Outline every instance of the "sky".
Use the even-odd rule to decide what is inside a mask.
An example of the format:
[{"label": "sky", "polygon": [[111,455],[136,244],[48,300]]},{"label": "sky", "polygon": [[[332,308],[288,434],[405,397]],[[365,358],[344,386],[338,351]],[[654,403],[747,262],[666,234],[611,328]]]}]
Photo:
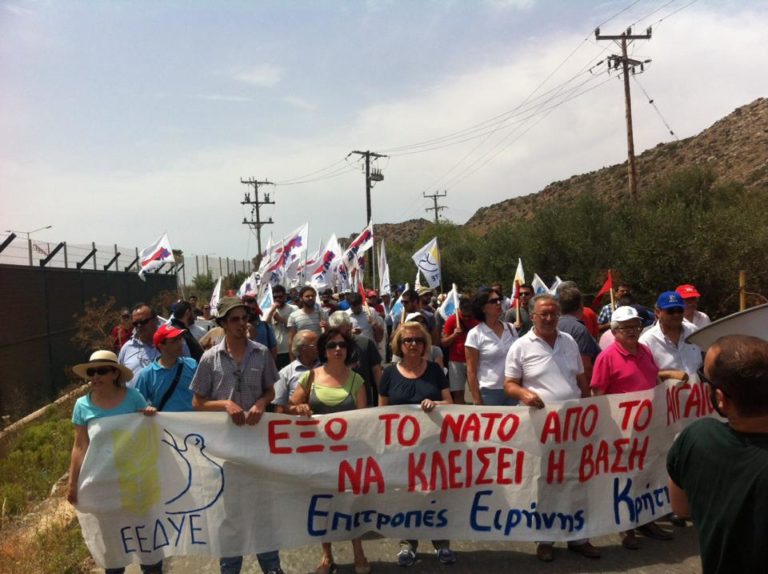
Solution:
[{"label": "sky", "polygon": [[649,63],[631,80],[636,154],[663,142],[695,135],[737,108],[768,94],[764,57],[768,1],[690,0],[450,0],[268,1],[134,0],[130,1],[0,0],[0,230],[28,231],[50,225],[32,236],[40,240],[146,247],[166,230],[174,248],[190,253],[249,259],[257,253],[255,233],[241,222],[252,214],[241,202],[248,187],[239,180],[253,178],[279,184],[262,187],[276,204],[262,206],[264,244],[270,233],[278,240],[309,220],[311,251],[334,232],[340,237],[358,233],[366,225],[365,176],[357,149],[389,155],[372,163],[385,176],[372,190],[373,223],[394,223],[433,215],[423,194],[443,193],[441,217],[463,224],[478,208],[539,191],[549,183],[627,160],[622,78],[606,68],[606,57],[621,52],[613,41],[597,41],[593,33],[619,34],[632,24],[635,35],[652,25],[652,38],[631,43],[630,57]]}]

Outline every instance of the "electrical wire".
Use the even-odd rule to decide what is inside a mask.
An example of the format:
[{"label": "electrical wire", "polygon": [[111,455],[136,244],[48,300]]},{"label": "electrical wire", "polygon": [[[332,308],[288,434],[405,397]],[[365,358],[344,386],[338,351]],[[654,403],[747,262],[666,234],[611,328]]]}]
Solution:
[{"label": "electrical wire", "polygon": [[652,105],[652,106],[670,134],[679,142],[679,137],[677,136],[656,105],[654,99],[650,97],[645,89],[633,73],[632,77],[635,82],[642,91],[648,100],[648,103]]}]

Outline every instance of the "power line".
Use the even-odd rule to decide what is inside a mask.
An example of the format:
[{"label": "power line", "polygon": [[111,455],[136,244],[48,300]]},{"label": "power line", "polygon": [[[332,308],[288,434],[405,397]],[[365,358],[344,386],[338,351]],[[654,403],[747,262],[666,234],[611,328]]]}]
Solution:
[{"label": "power line", "polygon": [[252,200],[249,192],[244,193],[244,200],[240,203],[243,205],[251,205],[251,217],[254,219],[248,220],[244,217],[241,223],[256,231],[259,256],[262,252],[261,237],[261,228],[265,225],[274,223],[271,217],[266,221],[261,220],[260,215],[260,205],[272,205],[276,202],[270,200],[270,194],[265,192],[263,201],[259,199],[259,186],[266,185],[274,185],[274,183],[267,181],[259,181],[253,178],[246,180],[240,179],[241,183],[247,185],[252,185],[254,188],[254,196]]},{"label": "power line", "polygon": [[423,194],[424,198],[429,198],[433,200],[434,207],[424,209],[427,212],[434,211],[434,222],[436,225],[439,224],[439,212],[442,210],[447,209],[447,207],[438,205],[438,199],[447,196],[447,191],[445,191],[441,194],[438,192],[431,194]]},{"label": "power line", "polygon": [[648,100],[648,103],[652,105],[657,114],[666,127],[670,134],[679,142],[679,138],[672,129],[668,122],[665,119],[656,105],[653,99],[649,95],[645,89],[639,81],[636,75],[631,76],[635,82],[642,91]]}]

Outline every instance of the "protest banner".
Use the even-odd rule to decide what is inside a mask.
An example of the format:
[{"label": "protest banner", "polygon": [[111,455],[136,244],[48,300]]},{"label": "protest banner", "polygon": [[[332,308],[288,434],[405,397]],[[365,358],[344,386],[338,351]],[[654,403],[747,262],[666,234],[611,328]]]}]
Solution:
[{"label": "protest banner", "polygon": [[95,419],[89,427],[90,443],[80,476],[78,514],[85,540],[98,565],[115,568],[137,560],[149,564],[167,556],[186,554],[232,556],[334,540],[346,540],[372,530],[392,539],[538,540],[567,541],[623,531],[658,518],[670,512],[665,456],[676,433],[692,420],[712,413],[705,384],[697,382],[668,382],[652,390],[551,404],[540,410],[525,407],[491,408],[440,406],[427,415],[416,406],[374,408],[308,418],[266,414],[257,425],[236,427],[224,413],[160,413],[156,416],[125,415]]}]

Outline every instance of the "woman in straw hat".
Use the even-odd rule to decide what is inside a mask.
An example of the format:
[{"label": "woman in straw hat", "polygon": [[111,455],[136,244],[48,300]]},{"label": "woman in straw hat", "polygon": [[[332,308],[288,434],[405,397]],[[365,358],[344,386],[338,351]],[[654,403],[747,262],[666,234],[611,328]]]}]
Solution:
[{"label": "woman in straw hat", "polygon": [[156,411],[153,407],[149,407],[140,393],[134,389],[126,387],[125,383],[133,378],[133,372],[125,366],[118,363],[117,357],[112,351],[100,350],[94,352],[87,363],[78,364],[72,368],[76,374],[89,382],[90,389],[88,393],[77,400],[73,412],[72,420],[75,426],[75,438],[71,458],[67,498],[70,503],[76,504],[79,475],[84,458],[89,445],[88,424],[92,419],[129,413],[142,412],[147,415],[153,415]]}]

